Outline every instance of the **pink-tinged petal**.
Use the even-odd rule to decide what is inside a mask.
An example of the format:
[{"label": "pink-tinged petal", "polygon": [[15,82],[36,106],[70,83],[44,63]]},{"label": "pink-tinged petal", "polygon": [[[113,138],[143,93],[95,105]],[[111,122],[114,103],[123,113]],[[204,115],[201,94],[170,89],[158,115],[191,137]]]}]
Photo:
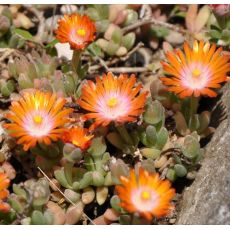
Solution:
[{"label": "pink-tinged petal", "polygon": [[96,28],[95,23],[86,15],[82,15],[74,13],[75,14],[68,15],[64,15],[64,17],[58,21],[58,27],[56,31],[55,30],[56,36],[56,38],[62,43],[69,43],[72,49],[79,50],[85,49],[85,48],[89,43],[93,42],[95,38]]},{"label": "pink-tinged petal", "polygon": [[[21,97],[17,103],[13,102],[11,106],[11,110],[7,117],[12,123],[3,125],[8,130],[10,135],[18,139],[17,144],[23,144],[26,151],[30,148],[35,146],[37,142],[40,142],[48,145],[52,142],[50,141],[56,139],[61,139],[62,135],[61,129],[67,120],[68,115],[72,112],[72,109],[64,109],[65,99],[63,98],[57,98],[56,94],[46,93],[37,90],[33,93],[29,94],[25,94]],[[20,116],[20,120],[14,119]]]},{"label": "pink-tinged petal", "polygon": [[167,86],[168,91],[174,92],[174,93],[179,95],[182,98],[193,96],[198,97],[201,95],[206,95],[214,98],[217,94],[209,88],[220,88],[222,83],[230,80],[227,75],[230,70],[229,55],[223,55],[221,47],[217,49],[215,44],[211,45],[208,43],[204,43],[204,41],[194,41],[193,48],[189,47],[187,42],[184,43],[184,54],[181,50],[177,50],[167,53],[166,56],[167,60],[162,63],[164,69],[170,76],[161,77],[162,83]]},{"label": "pink-tinged petal", "polygon": [[[121,74],[119,77],[115,76],[111,72],[101,78],[97,77],[96,80],[96,84],[89,80],[87,86],[83,87],[84,89],[78,102],[81,107],[90,112],[84,115],[84,119],[95,119],[96,124],[92,125],[89,130],[91,130],[99,125],[106,126],[112,122],[120,123],[129,122],[135,120],[133,117],[137,118],[142,113],[144,108],[147,95],[147,92],[139,93],[142,87],[141,83],[136,86],[135,87],[136,79],[134,75],[129,76]],[[89,86],[92,90],[86,91]],[[132,118],[129,117],[132,116]]]},{"label": "pink-tinged petal", "polygon": [[121,201],[120,206],[130,213],[138,213],[145,218],[151,221],[155,217],[159,217],[166,216],[170,212],[172,208],[171,201],[175,194],[175,190],[171,188],[171,184],[168,180],[164,180],[164,181],[159,178],[159,174],[155,173],[150,173],[140,168],[138,176],[135,171],[131,168],[129,177],[121,177],[120,179],[121,185],[116,186],[116,190],[119,197]]}]

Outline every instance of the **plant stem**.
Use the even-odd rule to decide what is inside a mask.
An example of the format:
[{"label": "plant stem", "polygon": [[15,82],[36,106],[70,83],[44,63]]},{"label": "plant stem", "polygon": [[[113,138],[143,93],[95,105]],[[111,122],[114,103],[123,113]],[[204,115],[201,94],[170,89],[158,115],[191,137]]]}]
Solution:
[{"label": "plant stem", "polygon": [[190,114],[189,119],[191,119],[193,115],[197,113],[198,104],[199,100],[199,97],[197,97],[191,96],[190,101]]},{"label": "plant stem", "polygon": [[74,73],[75,79],[76,81],[79,77],[79,73],[78,72],[80,61],[81,54],[82,52],[78,50],[74,50],[73,52],[72,61],[72,69]]},{"label": "plant stem", "polygon": [[117,126],[116,128],[122,138],[127,143],[125,144],[133,145],[133,142],[127,130],[124,125],[120,125],[122,126]]}]

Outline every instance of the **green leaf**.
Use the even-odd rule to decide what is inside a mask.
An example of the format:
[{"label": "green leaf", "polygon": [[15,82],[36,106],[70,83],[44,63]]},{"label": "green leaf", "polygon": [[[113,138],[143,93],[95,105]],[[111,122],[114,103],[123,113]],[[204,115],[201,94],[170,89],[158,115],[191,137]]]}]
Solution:
[{"label": "green leaf", "polygon": [[110,200],[110,204],[112,208],[118,212],[121,212],[122,210],[121,206],[120,205],[121,200],[120,200],[119,196],[115,195],[114,194]]},{"label": "green leaf", "polygon": [[141,154],[145,157],[149,159],[156,159],[160,156],[161,152],[161,151],[155,148],[144,148],[140,150]]},{"label": "green leaf", "polygon": [[157,27],[159,26],[152,28],[151,31],[152,35],[157,37],[159,38],[163,38],[167,36],[168,34],[169,36],[169,30],[167,28],[163,27]]},{"label": "green leaf", "polygon": [[107,19],[109,16],[109,5],[107,4],[99,5],[101,4],[94,4],[93,7],[95,8],[99,15],[100,19],[100,20],[105,19]]},{"label": "green leaf", "polygon": [[128,51],[129,50],[133,47],[133,46],[135,42],[136,37],[135,33],[131,32],[122,37],[122,46],[126,47]]},{"label": "green leaf", "polygon": [[176,128],[178,132],[182,135],[186,135],[188,129],[186,121],[182,113],[180,112],[178,110],[174,116],[174,119],[176,123]]},{"label": "green leaf", "polygon": [[119,48],[120,46],[116,43],[114,41],[110,40],[105,49],[106,53],[110,56],[113,56]]},{"label": "green leaf", "polygon": [[177,176],[175,170],[171,168],[169,168],[166,175],[166,178],[173,182],[174,181],[176,180]]},{"label": "green leaf", "polygon": [[198,140],[196,140],[196,138],[191,135],[189,135],[185,137],[184,143],[182,149],[182,151],[183,155],[189,159],[193,159],[196,158],[200,151],[200,145]]},{"label": "green leaf", "polygon": [[50,42],[50,43],[45,46],[45,49],[50,48],[52,48],[58,43],[60,42],[56,39],[54,39],[54,40]]},{"label": "green leaf", "polygon": [[221,33],[217,30],[212,29],[214,30],[210,30],[210,36],[214,38],[219,39],[221,38]]},{"label": "green leaf", "polygon": [[26,40],[34,41],[34,39],[30,32],[27,31],[22,29],[16,29],[15,28],[14,33],[18,35]]},{"label": "green leaf", "polygon": [[89,153],[93,156],[99,156],[103,154],[106,150],[107,146],[106,146],[104,138],[101,136],[102,137],[97,137],[93,139],[91,146],[88,150]]},{"label": "green leaf", "polygon": [[64,167],[64,171],[65,177],[68,183],[68,184],[72,184],[73,183],[72,178],[72,174],[73,164],[71,163],[65,163]]},{"label": "green leaf", "polygon": [[221,35],[222,40],[227,41],[229,41],[230,37],[230,30],[226,29],[225,28],[222,32],[222,37]]},{"label": "green leaf", "polygon": [[103,54],[103,53],[100,47],[94,42],[95,43],[91,43],[87,48],[88,50],[92,55],[93,56],[102,56]]},{"label": "green leaf", "polygon": [[121,43],[122,35],[122,30],[118,27],[113,31],[111,39],[117,44],[120,44]]},{"label": "green leaf", "polygon": [[109,142],[117,148],[121,150],[124,148],[124,144],[122,139],[120,135],[116,132],[110,132],[106,137]]},{"label": "green leaf", "polygon": [[20,197],[25,199],[26,201],[27,199],[27,194],[25,190],[18,185],[14,184],[13,185],[13,192]]},{"label": "green leaf", "polygon": [[85,156],[84,159],[85,163],[85,167],[86,167],[88,171],[94,171],[95,169],[95,164],[92,157],[90,156]]},{"label": "green leaf", "polygon": [[168,132],[166,128],[164,127],[162,127],[158,133],[157,136],[157,142],[156,146],[158,149],[162,149],[165,145],[167,143],[168,137]]},{"label": "green leaf", "polygon": [[177,176],[180,177],[184,177],[187,173],[187,169],[185,168],[186,167],[180,164],[176,164],[175,166],[174,164],[174,169],[176,173]]},{"label": "green leaf", "polygon": [[8,200],[9,203],[12,208],[18,213],[22,213],[24,209],[23,205],[15,198],[13,197],[9,197]]},{"label": "green leaf", "polygon": [[67,178],[66,180],[65,174],[63,169],[59,169],[61,170],[56,170],[54,173],[55,177],[63,187],[67,188],[71,188],[71,187],[68,183]]},{"label": "green leaf", "polygon": [[148,147],[151,147],[155,145],[157,141],[157,135],[156,128],[154,126],[150,125],[148,125],[146,129],[146,136],[148,144]]},{"label": "green leaf", "polygon": [[93,179],[92,176],[92,172],[88,172],[84,174],[82,179],[80,180],[79,189],[83,189],[89,186],[90,185],[91,185]]},{"label": "green leaf", "polygon": [[153,125],[158,123],[164,119],[164,108],[159,101],[155,100],[157,101],[148,101],[146,107],[145,111],[143,115],[143,117],[144,121],[148,124],[153,124]]},{"label": "green leaf", "polygon": [[40,211],[36,210],[34,210],[31,217],[31,221],[32,225],[44,225],[46,224],[46,220],[44,216]]},{"label": "green leaf", "polygon": [[194,114],[193,117],[192,115],[189,121],[189,127],[190,131],[193,131],[198,130],[199,126],[200,127],[199,115],[198,114]]}]

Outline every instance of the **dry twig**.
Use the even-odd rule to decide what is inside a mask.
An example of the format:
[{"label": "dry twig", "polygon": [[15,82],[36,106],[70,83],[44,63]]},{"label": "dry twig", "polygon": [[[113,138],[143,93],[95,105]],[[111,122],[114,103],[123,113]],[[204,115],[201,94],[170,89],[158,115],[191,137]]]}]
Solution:
[{"label": "dry twig", "polygon": [[153,24],[159,26],[165,27],[172,30],[179,32],[183,34],[186,34],[187,32],[188,31],[184,29],[174,25],[166,22],[158,21],[157,19],[151,18],[152,19],[148,19],[140,20],[135,23],[125,27],[122,29],[123,33],[126,33],[139,27],[145,25],[149,24]]},{"label": "dry twig", "polygon": [[113,68],[109,68],[109,71],[116,73],[132,73],[139,72],[139,73],[148,71],[150,70],[146,67],[111,67]]}]

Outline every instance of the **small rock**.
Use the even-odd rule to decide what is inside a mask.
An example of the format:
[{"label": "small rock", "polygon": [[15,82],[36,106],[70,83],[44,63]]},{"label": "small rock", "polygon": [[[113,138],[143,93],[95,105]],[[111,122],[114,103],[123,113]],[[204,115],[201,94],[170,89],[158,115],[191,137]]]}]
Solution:
[{"label": "small rock", "polygon": [[67,4],[69,5],[62,5],[60,9],[60,10],[63,15],[65,14],[69,15],[67,14],[71,14],[77,12],[78,9],[76,5],[71,5]]},{"label": "small rock", "polygon": [[55,47],[57,50],[58,56],[59,58],[64,57],[68,60],[72,60],[73,52],[73,50],[71,50],[69,43],[57,43],[55,46]]},{"label": "small rock", "polygon": [[171,44],[171,45],[175,46],[183,43],[185,38],[184,37],[182,34],[176,31],[170,31],[169,36],[168,34],[165,38],[165,40]]},{"label": "small rock", "polygon": [[170,224],[174,224],[176,221],[176,219],[174,218],[170,219],[169,222]]},{"label": "small rock", "polygon": [[[205,148],[206,153],[202,162],[202,166],[198,172],[194,181],[190,187],[184,192],[180,207],[180,212],[178,215],[176,224],[188,224],[207,225],[211,224],[222,225],[230,225],[230,201],[229,197],[230,177],[229,170],[230,172],[230,140],[230,124],[229,120],[230,114],[230,85],[228,82],[222,89],[223,94],[221,98],[222,105],[225,109],[226,115],[226,119],[223,120],[217,128],[211,140]],[[214,110],[213,113],[214,114],[219,112]]]}]

